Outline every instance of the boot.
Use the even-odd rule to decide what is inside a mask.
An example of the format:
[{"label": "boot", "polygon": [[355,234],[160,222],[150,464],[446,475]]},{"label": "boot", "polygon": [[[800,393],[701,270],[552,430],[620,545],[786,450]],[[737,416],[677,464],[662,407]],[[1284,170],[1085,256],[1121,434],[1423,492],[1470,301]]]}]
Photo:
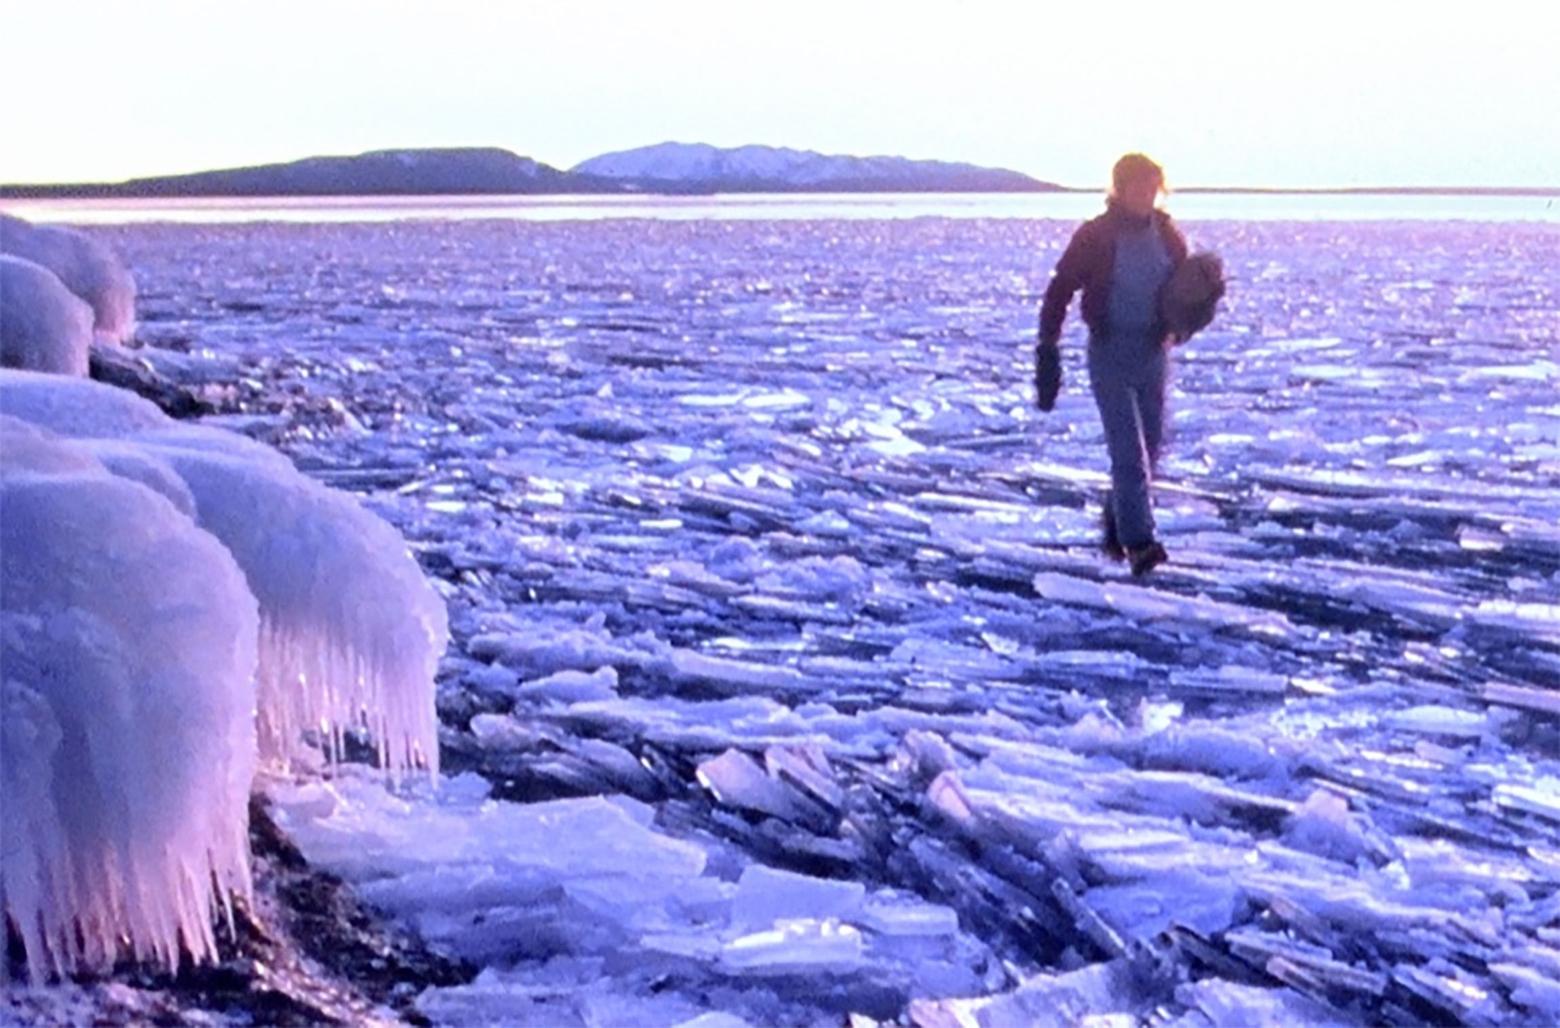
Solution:
[{"label": "boot", "polygon": [[1127,555],[1130,560],[1131,573],[1135,577],[1142,577],[1167,560],[1169,555],[1162,544],[1156,541],[1127,551]]}]

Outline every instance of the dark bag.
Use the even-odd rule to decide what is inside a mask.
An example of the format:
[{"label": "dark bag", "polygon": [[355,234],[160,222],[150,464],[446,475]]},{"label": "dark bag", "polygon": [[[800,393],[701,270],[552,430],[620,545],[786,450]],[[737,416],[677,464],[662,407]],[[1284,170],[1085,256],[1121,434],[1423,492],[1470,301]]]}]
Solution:
[{"label": "dark bag", "polygon": [[1226,284],[1222,260],[1215,253],[1199,252],[1185,259],[1167,281],[1160,295],[1160,308],[1166,331],[1180,343],[1208,326],[1214,318],[1219,300],[1226,294]]},{"label": "dark bag", "polygon": [[1037,345],[1035,370],[1036,402],[1040,410],[1048,412],[1053,409],[1061,387],[1061,358],[1059,346],[1055,343]]}]

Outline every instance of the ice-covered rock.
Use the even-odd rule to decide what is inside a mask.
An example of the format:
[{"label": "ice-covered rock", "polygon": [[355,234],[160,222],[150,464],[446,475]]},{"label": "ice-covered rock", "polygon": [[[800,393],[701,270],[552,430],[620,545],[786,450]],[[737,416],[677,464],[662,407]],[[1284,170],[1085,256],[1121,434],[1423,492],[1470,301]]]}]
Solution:
[{"label": "ice-covered rock", "polygon": [[68,290],[52,272],[34,262],[0,254],[0,365],[40,372],[80,376],[87,375],[92,337],[92,311],[84,302]]},{"label": "ice-covered rock", "polygon": [[152,403],[129,392],[84,379],[72,379],[18,371],[0,371],[0,411],[67,437],[82,439],[115,439],[142,432],[153,432],[169,428],[176,424]]},{"label": "ice-covered rock", "polygon": [[0,450],[0,472],[19,474],[78,474],[101,475],[106,469],[86,446],[67,442],[48,430],[16,417],[0,413],[0,440],[5,444]]},{"label": "ice-covered rock", "polygon": [[183,513],[194,519],[196,512],[195,499],[182,478],[163,460],[132,443],[115,440],[80,440],[80,446],[92,455],[114,474],[140,483],[162,495]]},{"label": "ice-covered rock", "polygon": [[244,571],[261,608],[258,725],[263,755],[286,758],[297,750],[306,731],[325,728],[338,742],[342,731],[365,727],[376,742],[381,763],[392,768],[437,767],[438,756],[432,682],[449,633],[442,598],[429,586],[398,533],[345,494],[335,492],[299,474],[237,458],[157,444],[147,444],[182,477],[195,499],[199,524],[228,547]]},{"label": "ice-covered rock", "polygon": [[382,763],[393,769],[438,765],[432,679],[449,634],[443,601],[427,582],[396,531],[344,493],[335,492],[296,471],[285,457],[251,440],[219,430],[176,423],[144,400],[100,383],[22,372],[0,372],[0,410],[66,435],[86,439],[110,467],[152,485],[182,504],[185,489],[199,526],[217,537],[237,561],[260,605],[258,729],[263,756],[284,759],[297,753],[306,732],[323,730],[336,745],[344,732],[361,726],[372,734]]},{"label": "ice-covered rock", "polygon": [[118,256],[101,242],[75,230],[54,226],[35,225],[11,215],[0,214],[0,252],[32,262],[50,270],[69,291],[86,303],[92,310],[92,328],[98,338],[110,343],[122,343],[133,337],[135,326],[136,285],[133,277]]},{"label": "ice-covered rock", "polygon": [[0,853],[0,907],[22,944],[32,977],[103,968],[125,955],[173,969],[185,958],[214,959],[213,915],[231,891],[248,893],[247,801],[257,753],[253,722],[258,610],[243,575],[227,550],[167,499],[139,483],[111,474],[88,450],[10,418],[0,418],[0,629],[4,669],[0,793],[6,843]]}]

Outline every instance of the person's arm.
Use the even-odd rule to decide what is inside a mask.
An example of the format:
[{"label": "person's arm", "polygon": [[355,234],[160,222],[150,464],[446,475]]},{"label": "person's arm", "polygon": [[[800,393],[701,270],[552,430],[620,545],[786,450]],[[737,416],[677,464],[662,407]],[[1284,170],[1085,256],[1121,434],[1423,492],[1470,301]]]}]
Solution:
[{"label": "person's arm", "polygon": [[1035,353],[1035,382],[1037,407],[1043,411],[1052,411],[1061,386],[1061,359],[1059,345],[1062,326],[1072,297],[1084,284],[1090,244],[1085,226],[1075,233],[1057,264],[1047,288],[1040,308],[1038,338]]},{"label": "person's arm", "polygon": [[1043,297],[1039,315],[1038,341],[1040,345],[1056,345],[1059,341],[1068,306],[1073,295],[1084,285],[1091,243],[1087,224],[1075,233],[1057,264]]}]

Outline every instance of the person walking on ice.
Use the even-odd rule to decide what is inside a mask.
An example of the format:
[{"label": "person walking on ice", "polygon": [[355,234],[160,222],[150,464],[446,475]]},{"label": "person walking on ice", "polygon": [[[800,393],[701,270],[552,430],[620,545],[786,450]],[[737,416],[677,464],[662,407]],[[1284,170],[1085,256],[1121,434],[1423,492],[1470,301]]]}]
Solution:
[{"label": "person walking on ice", "polygon": [[1106,211],[1078,228],[1056,266],[1040,307],[1036,365],[1037,404],[1043,412],[1053,409],[1061,378],[1060,336],[1072,295],[1082,289],[1081,313],[1089,331],[1088,368],[1108,450],[1112,486],[1103,506],[1104,551],[1114,559],[1129,561],[1133,576],[1143,576],[1168,559],[1166,549],[1157,539],[1151,501],[1151,486],[1164,442],[1169,348],[1207,324],[1223,287],[1221,270],[1212,255],[1197,255],[1196,277],[1213,276],[1205,288],[1188,290],[1203,302],[1175,310],[1169,321],[1160,304],[1167,284],[1189,260],[1186,241],[1168,214],[1156,205],[1166,186],[1162,167],[1141,153],[1131,153],[1115,162]]}]

